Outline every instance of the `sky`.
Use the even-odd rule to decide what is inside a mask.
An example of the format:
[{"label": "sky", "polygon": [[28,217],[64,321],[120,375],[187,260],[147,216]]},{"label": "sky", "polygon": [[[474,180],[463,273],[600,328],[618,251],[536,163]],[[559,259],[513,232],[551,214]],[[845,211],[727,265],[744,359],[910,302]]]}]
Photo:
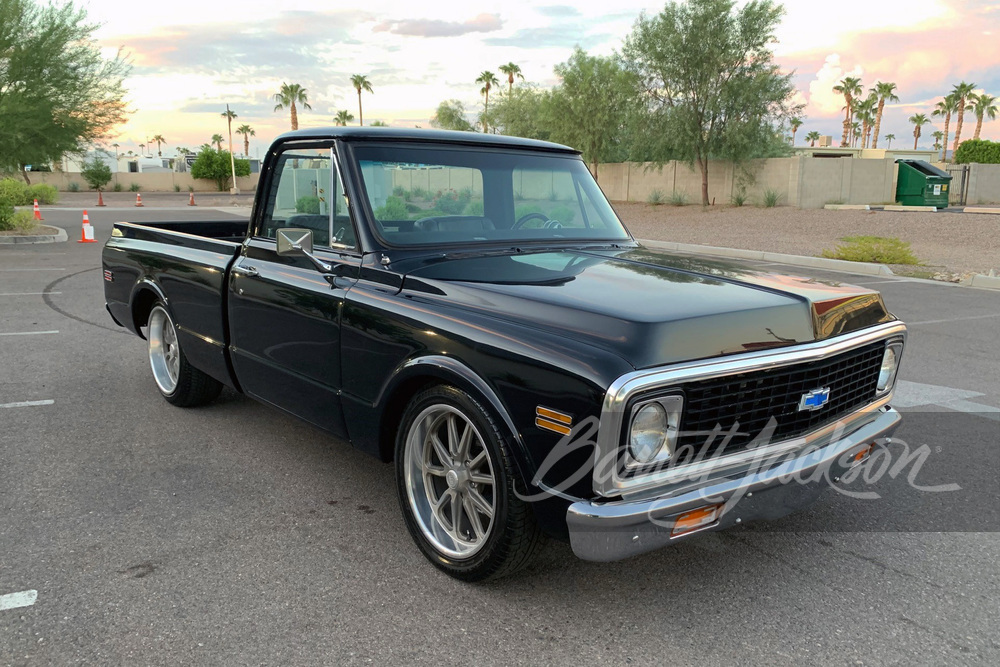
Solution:
[{"label": "sky", "polygon": [[[113,139],[123,153],[159,133],[167,139],[163,155],[174,155],[178,146],[196,149],[215,133],[226,134],[226,122],[220,115],[227,103],[239,116],[234,125],[249,123],[255,130],[249,155],[262,157],[272,138],[290,128],[288,110],[274,111],[273,95],[284,81],[305,86],[312,110],[299,110],[300,127],[328,127],[339,109],[358,115],[358,100],[348,78],[353,74],[367,74],[375,93],[363,96],[365,124],[379,119],[394,126],[425,126],[440,101],[458,98],[472,114],[481,110],[482,100],[475,78],[484,70],[494,70],[507,61],[519,64],[527,81],[547,88],[558,83],[552,68],[567,59],[576,45],[591,53],[607,55],[619,50],[641,12],[656,14],[664,4],[631,0],[588,0],[565,4],[545,4],[556,0],[490,2],[475,0],[418,2],[394,0],[369,0],[355,4],[289,0],[279,3],[254,0],[171,0],[167,5],[101,0],[82,0],[90,21],[100,25],[95,35],[108,56],[123,48],[134,65],[126,84],[132,116]],[[1000,0],[836,0],[787,0],[774,49],[777,63],[794,77],[797,101],[806,106],[797,144],[813,129],[840,140],[843,100],[831,90],[843,76],[860,76],[866,89],[878,80],[896,82],[901,102],[887,106],[881,134],[895,133],[895,145],[912,146],[912,126],[905,120],[914,113],[927,113],[959,80],[977,84],[977,89],[1000,97]],[[983,125],[983,138],[1000,139],[1000,119]],[[931,146],[933,129],[943,129],[943,119],[925,128],[921,146]],[[976,122],[967,112],[964,136],[971,136]]]}]

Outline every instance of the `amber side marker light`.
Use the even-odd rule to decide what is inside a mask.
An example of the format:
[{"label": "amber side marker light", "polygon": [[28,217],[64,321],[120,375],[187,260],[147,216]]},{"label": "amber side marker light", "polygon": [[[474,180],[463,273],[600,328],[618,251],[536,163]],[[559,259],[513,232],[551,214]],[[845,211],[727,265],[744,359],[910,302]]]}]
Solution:
[{"label": "amber side marker light", "polygon": [[558,433],[562,435],[569,435],[571,432],[572,416],[541,406],[537,406],[535,424],[540,428]]},{"label": "amber side marker light", "polygon": [[671,532],[671,537],[675,537],[692,532],[712,524],[716,522],[721,514],[723,506],[722,504],[704,507],[681,514],[674,522],[674,526]]},{"label": "amber side marker light", "polygon": [[868,460],[873,452],[875,447],[875,443],[872,443],[859,451],[854,457],[852,463],[852,467],[862,464]]}]

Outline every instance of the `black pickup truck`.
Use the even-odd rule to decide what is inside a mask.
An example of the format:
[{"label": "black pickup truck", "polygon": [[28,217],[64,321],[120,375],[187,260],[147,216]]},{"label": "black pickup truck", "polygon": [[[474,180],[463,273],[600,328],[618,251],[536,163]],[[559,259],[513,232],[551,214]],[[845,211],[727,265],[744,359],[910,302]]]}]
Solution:
[{"label": "black pickup truck", "polygon": [[103,253],[106,302],[114,322],[147,339],[153,379],[165,399],[178,406],[204,405],[228,387],[305,420],[385,462],[394,462],[400,507],[413,539],[430,561],[453,576],[470,581],[510,573],[529,561],[545,535],[569,540],[579,558],[606,561],[641,553],[699,533],[795,511],[865,462],[874,447],[892,434],[901,417],[889,406],[906,332],[875,291],[831,282],[769,274],[690,255],[661,253],[642,246],[625,230],[576,151],[564,146],[506,137],[422,130],[334,128],[293,132],[279,137],[267,153],[250,222],[116,224]]}]

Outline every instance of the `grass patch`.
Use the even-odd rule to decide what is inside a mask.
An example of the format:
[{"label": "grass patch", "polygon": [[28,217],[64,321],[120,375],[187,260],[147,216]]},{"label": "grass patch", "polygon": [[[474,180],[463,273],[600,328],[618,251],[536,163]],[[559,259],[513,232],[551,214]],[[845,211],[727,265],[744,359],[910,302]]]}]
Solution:
[{"label": "grass patch", "polygon": [[673,192],[669,198],[669,204],[673,206],[686,206],[688,203],[688,195],[684,192]]},{"label": "grass patch", "polygon": [[647,203],[651,205],[662,205],[665,201],[665,196],[662,190],[658,189],[654,189],[649,195],[647,199]]},{"label": "grass patch", "polygon": [[850,261],[905,265],[918,265],[922,262],[913,254],[909,243],[895,237],[859,236],[851,236],[840,239],[844,243],[833,250],[823,249],[821,257]]},{"label": "grass patch", "polygon": [[765,208],[771,208],[775,207],[779,204],[781,197],[781,192],[769,188],[764,191],[762,203]]}]

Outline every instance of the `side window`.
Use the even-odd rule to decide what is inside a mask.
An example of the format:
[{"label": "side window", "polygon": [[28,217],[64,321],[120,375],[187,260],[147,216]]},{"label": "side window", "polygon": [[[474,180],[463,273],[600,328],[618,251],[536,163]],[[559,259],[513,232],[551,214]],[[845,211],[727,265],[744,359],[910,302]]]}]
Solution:
[{"label": "side window", "polygon": [[349,217],[342,184],[334,167],[331,148],[295,148],[281,153],[276,164],[275,175],[271,183],[259,233],[266,238],[275,238],[277,229],[290,227],[312,229],[315,247],[328,247],[334,244],[354,247],[356,243],[355,233]]},{"label": "side window", "polygon": [[524,229],[539,228],[552,225],[552,221],[558,222],[561,227],[578,228],[591,226],[581,207],[573,176],[569,171],[541,171],[516,168],[513,172],[513,192],[515,211],[515,220],[525,219],[519,227]]}]

